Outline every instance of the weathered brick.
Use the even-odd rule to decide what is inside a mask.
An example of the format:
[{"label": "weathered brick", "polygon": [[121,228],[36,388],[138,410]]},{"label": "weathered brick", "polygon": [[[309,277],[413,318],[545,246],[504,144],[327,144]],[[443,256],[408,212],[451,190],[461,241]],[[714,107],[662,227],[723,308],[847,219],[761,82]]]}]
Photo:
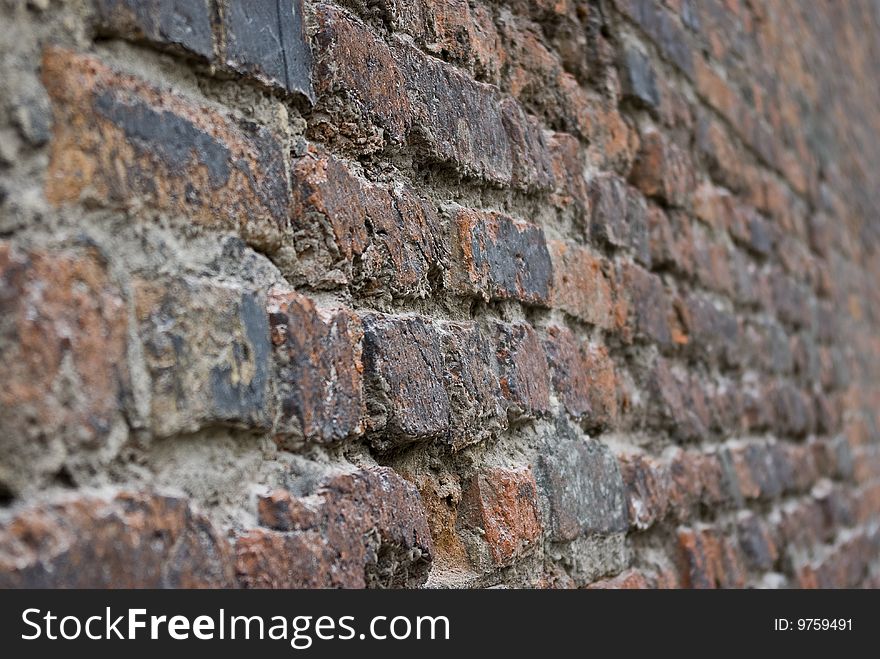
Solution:
[{"label": "weathered brick", "polygon": [[236,539],[236,573],[241,584],[247,588],[316,588],[411,587],[421,585],[425,580],[431,565],[433,549],[425,513],[417,489],[387,467],[363,469],[326,478],[312,495],[296,497],[284,490],[274,492],[259,501],[260,523],[267,527],[249,530]]},{"label": "weathered brick", "polygon": [[275,429],[285,443],[302,441],[333,442],[358,435],[363,431],[365,414],[363,395],[361,352],[362,329],[359,318],[350,310],[335,308],[320,308],[310,299],[295,292],[274,289],[269,295],[268,312],[277,370],[276,386],[280,401],[280,420]]},{"label": "weathered brick", "polygon": [[634,264],[627,264],[623,266],[620,279],[622,288],[627,296],[632,316],[632,324],[635,336],[649,340],[664,348],[672,346],[674,339],[670,325],[673,315],[673,309],[661,278]]},{"label": "weathered brick", "polygon": [[647,412],[647,426],[666,429],[675,439],[682,441],[691,441],[703,438],[708,433],[705,425],[693,408],[689,390],[691,385],[686,378],[674,372],[669,362],[662,358],[658,358],[651,368],[647,375],[646,387],[650,397]]},{"label": "weathered brick", "polygon": [[451,273],[453,289],[461,293],[480,296],[487,300],[510,299],[541,306],[549,306],[553,276],[553,269],[543,232],[538,226],[515,220],[502,214],[460,209],[454,215],[456,239],[453,254],[454,268]]},{"label": "weathered brick", "polygon": [[263,249],[277,248],[282,228],[287,225],[289,194],[282,142],[265,128],[249,122],[239,122],[211,108],[188,100],[181,95],[111,69],[95,57],[50,47],[43,57],[43,79],[53,104],[54,130],[45,195],[53,205],[81,202],[135,210],[143,206],[208,227],[240,231],[245,239]]},{"label": "weathered brick", "polygon": [[764,521],[757,515],[750,513],[745,513],[738,518],[737,525],[739,543],[748,566],[759,571],[767,571],[772,569],[778,557],[778,550]]},{"label": "weathered brick", "polygon": [[582,535],[611,534],[625,531],[627,527],[627,516],[625,490],[618,463],[606,446],[594,440],[583,440],[564,426],[557,426],[557,434],[539,455],[537,476],[539,488],[547,504],[545,511],[548,521],[545,525],[549,539],[555,542],[571,541]]},{"label": "weathered brick", "polygon": [[630,249],[638,260],[643,264],[650,265],[651,254],[649,249],[647,208],[644,200],[638,192],[628,186],[624,180],[613,174],[596,176],[591,182],[590,195],[592,203],[592,213],[590,231],[592,237],[615,247]]},{"label": "weathered brick", "polygon": [[802,437],[812,430],[814,419],[811,405],[801,391],[788,382],[781,382],[770,387],[767,392],[768,399],[774,411],[774,425],[777,432],[782,436]]},{"label": "weathered brick", "polygon": [[693,271],[699,281],[707,289],[729,296],[734,292],[734,275],[731,271],[729,250],[728,246],[713,239],[703,227],[695,226],[690,238],[692,242]]},{"label": "weathered brick", "polygon": [[112,32],[147,40],[162,45],[167,45],[209,60],[214,57],[213,8],[211,0],[95,0],[95,5],[101,28]]},{"label": "weathered brick", "polygon": [[740,494],[748,499],[762,498],[766,499],[778,496],[782,490],[782,486],[773,456],[763,443],[751,442],[742,445],[734,445],[727,450],[733,472],[731,476],[736,479],[736,486]]},{"label": "weathered brick", "polygon": [[693,166],[686,152],[659,131],[652,129],[642,134],[640,150],[630,176],[630,181],[648,197],[658,197],[673,206],[683,206],[695,184]]},{"label": "weathered brick", "polygon": [[604,346],[579,341],[569,329],[555,325],[548,328],[545,348],[554,386],[569,413],[587,428],[604,428],[612,425],[617,421],[618,408],[617,383],[613,365]]},{"label": "weathered brick", "polygon": [[710,363],[717,362],[726,367],[737,367],[741,360],[741,333],[738,318],[728,311],[719,308],[709,299],[700,295],[692,294],[678,303],[679,317],[683,322],[684,329],[687,334],[687,347],[691,353]]},{"label": "weathered brick", "polygon": [[399,45],[395,52],[404,75],[412,103],[411,142],[430,161],[452,164],[462,175],[503,184],[510,184],[514,178],[514,163],[511,141],[506,128],[502,103],[495,87],[475,81],[448,64],[427,56],[409,45]]},{"label": "weathered brick", "polygon": [[501,390],[508,403],[508,413],[516,419],[523,418],[539,418],[550,414],[550,373],[544,351],[537,333],[529,324],[521,322],[510,324],[498,322],[493,324]]},{"label": "weathered brick", "polygon": [[478,5],[471,7],[466,0],[380,0],[380,6],[394,28],[413,37],[416,43],[428,52],[447,60],[465,67],[474,73],[476,78],[488,82],[496,82],[504,55],[500,48],[497,31],[492,20],[491,9]]},{"label": "weathered brick", "polygon": [[[502,86],[531,111],[544,118],[544,123],[590,140],[594,120],[591,108],[593,97],[564,66],[562,55],[547,47],[541,28],[533,22],[519,20],[508,12],[502,11],[499,15],[498,26],[507,58],[502,71]],[[558,23],[553,27],[557,29],[562,26]]]},{"label": "weathered brick", "polygon": [[659,86],[653,66],[646,55],[632,48],[625,48],[620,57],[619,66],[621,73],[622,88],[624,97],[633,101],[638,105],[646,108],[655,112],[659,109],[661,102]]},{"label": "weathered brick", "polygon": [[536,482],[530,468],[516,468],[488,467],[479,472],[464,490],[460,508],[460,520],[466,527],[477,530],[486,544],[493,563],[498,566],[509,565],[530,552],[539,544],[542,531],[539,513]]},{"label": "weathered brick", "polygon": [[588,249],[564,241],[552,240],[548,244],[552,264],[553,282],[552,302],[554,306],[585,322],[605,329],[609,329],[616,326],[619,320],[620,309],[615,299],[610,276],[610,265]]},{"label": "weathered brick", "polygon": [[[399,146],[405,143],[411,125],[413,109],[405,87],[405,76],[390,46],[371,32],[365,25],[339,10],[323,3],[315,7],[317,29],[313,36],[315,60],[314,75],[317,108],[330,116],[330,120],[319,123],[318,134],[324,138],[341,142],[360,152],[368,152],[388,146]],[[336,117],[345,119],[339,122],[332,121]]]},{"label": "weathered brick", "polygon": [[684,587],[701,589],[712,588],[742,588],[746,584],[742,565],[738,553],[730,543],[713,528],[695,529],[683,528],[678,531],[679,544],[682,556],[684,583]]},{"label": "weathered brick", "polygon": [[281,3],[271,0],[219,0],[222,7],[222,23],[224,51],[224,62],[235,70],[252,76],[269,85],[280,87],[289,92],[296,92],[310,100],[314,98],[311,82],[311,53],[304,29],[303,0]]},{"label": "weathered brick", "polygon": [[728,132],[720,120],[706,113],[702,113],[699,118],[696,131],[696,149],[706,162],[708,172],[713,179],[731,190],[738,192],[743,190],[748,184],[742,156],[733,143]]},{"label": "weathered brick", "polygon": [[147,370],[151,379],[150,428],[159,436],[195,431],[206,425],[220,423],[264,429],[270,429],[273,413],[269,387],[271,351],[270,331],[264,294],[254,290],[192,277],[162,277],[149,280],[140,279],[133,282],[135,315]]},{"label": "weathered brick", "polygon": [[645,529],[662,520],[666,513],[669,502],[670,476],[666,465],[651,457],[638,454],[630,454],[619,457],[621,472],[626,489],[629,521],[632,526],[639,529]]},{"label": "weathered brick", "polygon": [[122,414],[131,387],[127,359],[127,321],[122,293],[109,276],[106,262],[96,249],[83,248],[23,250],[6,241],[0,242],[0,367],[4,374],[0,397],[0,448],[4,456],[0,463],[0,485],[12,493],[35,486],[67,465],[69,472],[79,460],[88,463],[95,451],[107,454],[111,437],[125,427]]},{"label": "weathered brick", "polygon": [[664,57],[677,67],[686,75],[692,78],[694,74],[694,65],[692,55],[693,49],[682,26],[673,18],[673,14],[664,6],[656,3],[651,0],[615,0],[614,4],[641,28],[657,46]]},{"label": "weathered brick", "polygon": [[391,445],[446,436],[450,428],[450,400],[444,385],[445,368],[441,335],[428,319],[417,316],[387,316],[379,314],[369,314],[362,317],[364,329],[364,345],[363,358],[368,396],[369,427],[378,432],[381,438],[380,445]]},{"label": "weathered brick", "polygon": [[584,154],[578,139],[571,134],[556,132],[550,135],[549,139],[550,161],[552,169],[552,176],[555,187],[554,191],[550,198],[554,205],[564,209],[573,208],[577,218],[588,216],[590,205],[590,201],[585,171],[586,167]]},{"label": "weathered brick", "polygon": [[651,587],[649,581],[642,572],[632,569],[612,578],[597,581],[587,586],[588,589],[629,590],[645,589]]},{"label": "weathered brick", "polygon": [[229,588],[234,586],[232,553],[222,533],[204,516],[194,511],[185,499],[148,492],[122,491],[111,497],[81,493],[11,511],[0,522],[0,585],[4,588]]},{"label": "weathered brick", "polygon": [[444,357],[444,377],[452,414],[449,441],[454,450],[496,436],[507,427],[506,405],[498,378],[498,369],[494,352],[489,342],[475,323],[443,322],[440,326]]},{"label": "weathered brick", "polygon": [[384,294],[396,297],[421,297],[431,292],[434,280],[442,270],[448,257],[448,247],[442,233],[436,210],[407,186],[391,189],[359,179],[342,161],[313,145],[305,156],[295,159],[292,169],[293,190],[291,223],[293,231],[292,246],[297,255],[296,274],[309,284],[321,287],[349,284],[362,295]]},{"label": "weathered brick", "polygon": [[677,449],[670,457],[668,462],[669,484],[669,509],[682,521],[690,518],[694,508],[698,503],[713,508],[726,500],[722,487],[723,481],[722,465],[715,453],[703,453],[694,449],[683,450]]}]

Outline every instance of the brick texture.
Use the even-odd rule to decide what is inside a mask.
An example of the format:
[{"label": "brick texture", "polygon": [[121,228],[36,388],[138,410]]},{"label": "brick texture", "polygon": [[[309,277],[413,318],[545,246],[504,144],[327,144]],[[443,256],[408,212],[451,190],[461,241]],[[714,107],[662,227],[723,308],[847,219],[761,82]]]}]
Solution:
[{"label": "brick texture", "polygon": [[540,587],[639,588],[848,587],[880,585],[880,291],[880,180],[879,15],[871,3],[647,0],[86,0],[76,3],[8,2],[0,47],[0,587]]}]

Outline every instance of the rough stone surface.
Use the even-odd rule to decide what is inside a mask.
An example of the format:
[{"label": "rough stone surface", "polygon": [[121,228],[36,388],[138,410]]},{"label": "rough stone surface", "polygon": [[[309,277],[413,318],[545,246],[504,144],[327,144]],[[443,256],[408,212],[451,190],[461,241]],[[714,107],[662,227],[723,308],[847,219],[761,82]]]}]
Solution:
[{"label": "rough stone surface", "polygon": [[537,488],[534,477],[529,469],[507,469],[494,466],[476,475],[463,494],[460,517],[462,523],[479,530],[488,547],[493,561],[498,565],[507,565],[532,550],[537,545],[542,533],[537,497]]},{"label": "rough stone surface", "polygon": [[456,229],[456,249],[453,254],[459,270],[453,272],[455,289],[488,299],[512,299],[545,306],[549,303],[552,283],[553,270],[543,232],[540,228],[496,213],[484,213],[468,210],[460,210],[455,214],[454,221]]},{"label": "rough stone surface", "polygon": [[313,98],[310,79],[311,67],[311,53],[304,32],[304,9],[302,0],[279,2],[275,0],[222,0],[222,25],[225,47],[224,55],[225,62],[237,71],[254,76],[263,81],[280,87],[289,92],[297,92],[309,99]]},{"label": "rough stone surface", "polygon": [[214,38],[212,20],[212,1],[205,0],[95,0],[96,9],[103,28],[115,32],[173,46],[207,59],[214,56]]},{"label": "rough stone surface", "polygon": [[449,431],[451,410],[449,396],[444,385],[445,366],[440,332],[427,319],[417,316],[396,317],[371,314],[362,318],[364,329],[364,363],[366,384],[372,391],[371,402],[368,407],[371,427],[383,433],[383,443],[407,442],[446,436]]}]

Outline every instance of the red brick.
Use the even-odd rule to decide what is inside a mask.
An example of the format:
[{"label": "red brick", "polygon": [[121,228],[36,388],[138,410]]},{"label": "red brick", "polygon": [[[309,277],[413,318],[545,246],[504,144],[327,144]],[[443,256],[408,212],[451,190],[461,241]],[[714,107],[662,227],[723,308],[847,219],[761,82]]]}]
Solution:
[{"label": "red brick", "polygon": [[454,215],[456,238],[453,253],[452,287],[455,291],[488,299],[510,299],[536,305],[547,306],[550,302],[553,268],[541,228],[497,213],[460,209]]},{"label": "red brick", "polygon": [[389,294],[394,297],[420,297],[430,293],[435,279],[449,255],[435,208],[406,186],[392,190],[359,178],[340,160],[312,145],[306,155],[294,161],[292,169],[293,188],[291,225],[294,232],[292,246],[297,255],[296,273],[304,283],[318,286],[349,285],[361,295]]},{"label": "red brick", "polygon": [[554,306],[585,322],[606,329],[614,327],[617,323],[619,310],[615,299],[609,273],[611,266],[589,250],[574,244],[552,239],[548,244],[553,265],[553,289],[552,300]]},{"label": "red brick", "polygon": [[295,292],[273,289],[268,298],[268,311],[277,371],[276,387],[280,400],[281,418],[275,429],[284,444],[306,441],[334,442],[363,433],[365,413],[361,359],[363,330],[359,318],[350,310],[338,308],[320,308],[310,299]]},{"label": "red brick", "polygon": [[513,324],[495,323],[496,354],[499,368],[499,380],[503,394],[508,402],[508,412],[518,418],[536,418],[548,415],[550,411],[550,373],[544,351],[537,333],[528,323],[519,322]]},{"label": "red brick", "polygon": [[369,28],[346,13],[325,4],[317,4],[315,12],[318,27],[312,38],[315,57],[314,78],[317,108],[328,115],[329,120],[320,121],[311,128],[312,135],[357,152],[371,152],[390,146],[399,146],[405,142],[412,123],[413,108],[406,90],[405,74],[390,46],[371,32]]},{"label": "red brick", "polygon": [[504,119],[503,104],[497,88],[476,81],[447,63],[425,55],[409,45],[399,45],[395,50],[412,102],[412,120],[410,124],[410,143],[416,146],[420,155],[430,162],[446,163],[455,168],[461,175],[501,184],[511,184],[518,175],[513,157],[513,143]]},{"label": "red brick", "polygon": [[617,248],[629,249],[642,264],[650,265],[647,211],[645,201],[637,191],[627,185],[623,179],[613,174],[596,176],[592,181],[590,189],[591,193],[592,211],[590,230],[591,237]]},{"label": "red brick", "polygon": [[142,39],[209,60],[214,57],[215,41],[212,23],[213,9],[210,0],[175,0],[171,3],[154,0],[95,0],[94,4],[102,30],[122,35],[129,38]]},{"label": "red brick", "polygon": [[498,369],[494,350],[489,341],[475,323],[444,322],[439,325],[444,353],[444,377],[451,410],[451,425],[448,441],[454,450],[495,437],[507,428],[506,404],[498,378]]},{"label": "red brick", "polygon": [[595,440],[584,440],[563,424],[558,424],[551,443],[540,452],[536,477],[541,497],[545,501],[547,537],[554,542],[565,542],[596,534],[605,536],[625,532],[628,526],[625,492],[618,462],[605,445]]},{"label": "red brick", "polygon": [[312,495],[296,497],[285,491],[277,491],[259,500],[260,523],[267,527],[248,531],[236,539],[236,571],[240,583],[247,588],[411,587],[421,585],[425,580],[431,565],[433,550],[426,517],[416,488],[387,467],[363,469],[326,478]]},{"label": "red brick", "polygon": [[104,259],[95,249],[19,249],[7,241],[0,241],[0,310],[4,319],[0,327],[0,366],[4,374],[0,396],[0,444],[5,458],[0,463],[0,483],[13,493],[36,485],[65,466],[75,473],[78,461],[87,465],[96,452],[106,452],[112,435],[124,427],[123,406],[131,387],[127,359],[127,327],[125,305],[120,289],[112,282]]},{"label": "red brick", "polygon": [[684,581],[684,587],[701,589],[712,588],[743,588],[745,584],[745,577],[738,552],[725,538],[712,528],[705,528],[698,530],[683,528],[678,531],[679,545],[682,553]]},{"label": "red brick", "polygon": [[590,428],[605,428],[616,424],[618,413],[617,382],[613,364],[604,346],[579,341],[569,329],[553,325],[548,328],[545,348],[554,386],[567,411],[581,423]]},{"label": "red brick", "polygon": [[656,343],[663,349],[672,346],[674,339],[671,328],[671,322],[673,318],[673,309],[661,278],[634,264],[625,264],[618,282],[626,297],[631,314],[631,325],[635,336]]},{"label": "red brick", "polygon": [[620,589],[627,590],[646,589],[650,587],[650,583],[643,573],[636,569],[632,569],[611,578],[597,581],[586,587],[589,589],[604,589],[615,590]]},{"label": "red brick", "polygon": [[657,197],[674,206],[683,206],[695,184],[693,166],[685,152],[663,134],[655,130],[649,130],[642,135],[640,150],[630,176],[631,182],[648,197]]},{"label": "red brick", "polygon": [[666,465],[651,457],[638,454],[620,456],[621,472],[626,488],[630,524],[637,529],[645,529],[662,520],[666,513],[669,502],[670,478]]},{"label": "red brick", "polygon": [[646,422],[649,427],[664,429],[679,441],[691,441],[703,438],[707,433],[707,428],[692,404],[689,379],[674,371],[669,362],[662,358],[658,358],[647,375],[646,385],[649,396]]},{"label": "red brick", "polygon": [[43,80],[53,104],[54,132],[45,189],[47,199],[56,206],[82,202],[114,208],[136,209],[142,206],[207,227],[239,231],[246,240],[262,249],[277,249],[282,228],[287,224],[289,195],[283,143],[267,129],[248,122],[239,122],[213,109],[191,101],[174,92],[112,69],[95,57],[54,48],[46,50],[43,59]]},{"label": "red brick", "polygon": [[539,543],[542,533],[537,497],[537,487],[530,468],[511,469],[498,467],[490,467],[483,470],[472,479],[462,496],[460,519],[466,526],[478,530],[482,538],[488,546],[489,553],[495,565],[508,565],[534,550]]},{"label": "red brick", "polygon": [[772,569],[778,557],[778,550],[764,521],[757,515],[747,512],[738,519],[737,526],[740,546],[747,564],[753,569],[760,571],[768,571]]},{"label": "red brick", "polygon": [[505,59],[505,53],[500,47],[498,34],[493,22],[491,9],[478,5],[471,7],[466,0],[379,0],[378,4],[388,21],[395,30],[410,35],[421,48],[434,55],[459,65],[474,73],[476,78],[488,82],[497,82],[500,67]]},{"label": "red brick", "polygon": [[725,367],[736,368],[740,363],[742,348],[741,332],[738,318],[731,312],[717,307],[713,301],[704,296],[693,294],[677,302],[677,307],[683,328],[687,335],[687,350],[705,363],[719,363]]},{"label": "red brick", "polygon": [[146,492],[123,491],[109,497],[81,493],[27,506],[7,515],[0,525],[0,584],[4,588],[229,588],[234,586],[232,553],[222,533],[204,516],[194,511],[185,499]]}]

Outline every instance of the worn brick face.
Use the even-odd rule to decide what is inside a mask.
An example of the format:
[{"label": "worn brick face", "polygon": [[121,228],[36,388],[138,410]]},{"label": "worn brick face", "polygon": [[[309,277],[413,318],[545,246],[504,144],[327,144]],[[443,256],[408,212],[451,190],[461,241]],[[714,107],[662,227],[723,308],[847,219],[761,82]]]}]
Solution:
[{"label": "worn brick face", "polygon": [[66,465],[72,466],[93,451],[107,451],[107,444],[120,421],[131,388],[126,348],[127,320],[122,292],[109,275],[106,261],[96,250],[85,248],[22,250],[5,241],[0,242],[0,306],[3,318],[0,328],[0,364],[5,375],[0,397],[0,443],[5,456],[0,465],[0,482],[7,490],[18,491],[34,486]]},{"label": "worn brick face", "polygon": [[282,228],[287,224],[289,197],[283,147],[279,139],[267,129],[251,122],[240,122],[205,106],[196,104],[175,93],[113,70],[94,56],[48,48],[43,57],[43,79],[53,103],[54,131],[45,195],[52,204],[92,203],[112,208],[134,208],[141,205],[211,228],[240,231],[248,241],[263,248],[277,246]]},{"label": "worn brick face", "polygon": [[309,496],[297,497],[284,490],[273,492],[259,500],[259,520],[263,527],[251,530],[238,537],[235,546],[235,570],[240,583],[247,588],[318,588],[411,587],[423,584],[431,564],[433,548],[426,517],[417,489],[388,468],[369,468],[329,477]]},{"label": "worn brick face", "polygon": [[369,405],[370,425],[383,433],[383,442],[392,444],[445,436],[450,428],[450,400],[444,385],[444,361],[441,335],[428,319],[417,316],[389,316],[372,314],[363,316],[365,384],[373,390]]},{"label": "worn brick face", "polygon": [[95,495],[68,496],[48,503],[33,505],[0,520],[0,583],[5,588],[225,588],[235,587],[232,552],[225,538],[204,515],[194,511],[185,499],[147,492],[122,491],[109,498]]},{"label": "worn brick face", "polygon": [[589,250],[579,246],[559,241],[550,241],[549,247],[553,264],[553,305],[586,322],[607,329],[613,327],[617,324],[620,311],[613,292],[610,274],[610,266]]},{"label": "worn brick face", "polygon": [[209,60],[214,54],[214,37],[212,21],[212,1],[206,0],[95,0],[96,11],[104,28],[178,48]]},{"label": "worn brick face", "polygon": [[474,323],[443,323],[441,327],[444,352],[444,376],[452,413],[452,424],[449,442],[455,450],[497,435],[507,428],[506,405],[499,381],[497,362],[490,341]]},{"label": "worn brick face", "polygon": [[281,423],[275,430],[283,436],[283,441],[299,440],[323,442],[332,442],[359,435],[363,430],[365,414],[361,357],[363,332],[359,318],[350,310],[318,308],[311,299],[294,292],[274,289],[267,300],[271,337],[278,370],[276,387],[280,390]]},{"label": "worn brick face", "polygon": [[495,564],[506,565],[533,550],[541,537],[542,529],[539,514],[536,482],[529,468],[511,469],[493,467],[486,469],[473,478],[463,494],[460,517],[462,523],[480,530]]},{"label": "worn brick face", "polygon": [[613,365],[604,346],[579,341],[568,328],[552,326],[547,330],[548,336],[545,343],[547,359],[551,369],[553,385],[568,412],[586,426],[592,428],[601,428],[613,425],[617,418],[618,407],[617,384]]},{"label": "worn brick face", "polygon": [[389,295],[395,297],[422,297],[429,294],[447,262],[449,249],[436,209],[407,186],[392,190],[360,178],[341,160],[316,147],[311,147],[306,155],[295,160],[292,169],[293,186],[291,216],[294,249],[298,260],[294,276],[321,288],[346,284],[362,295]]},{"label": "worn brick face", "polygon": [[308,98],[312,96],[310,80],[311,66],[311,54],[304,32],[303,0],[296,0],[280,4],[271,0],[221,0],[222,12],[222,27],[225,46],[223,57],[225,62],[237,71],[253,76],[262,81],[282,88],[289,92],[298,92]]},{"label": "worn brick face", "polygon": [[453,253],[460,270],[452,272],[454,288],[487,299],[510,299],[545,306],[549,303],[553,278],[553,270],[543,232],[540,228],[497,213],[486,213],[462,209],[454,214],[457,250]]},{"label": "worn brick face", "polygon": [[265,296],[258,291],[186,277],[136,281],[133,286],[137,330],[144,346],[144,358],[151,381],[150,426],[156,434],[165,436],[180,432],[191,432],[211,423],[226,423],[239,426],[267,429],[271,427],[273,412],[269,389],[271,346]]},{"label": "worn brick face", "polygon": [[563,430],[560,437],[553,437],[553,446],[548,446],[540,457],[538,465],[538,482],[547,499],[548,533],[550,539],[556,541],[570,541],[583,534],[608,534],[625,531],[627,526],[627,516],[623,481],[617,461],[605,446],[594,440],[584,440],[568,436],[568,431]]},{"label": "worn brick face", "polygon": [[517,323],[513,324],[495,323],[496,352],[501,390],[508,403],[508,410],[516,416],[530,418],[547,415],[550,411],[550,374],[546,358],[537,332],[527,323]]}]

